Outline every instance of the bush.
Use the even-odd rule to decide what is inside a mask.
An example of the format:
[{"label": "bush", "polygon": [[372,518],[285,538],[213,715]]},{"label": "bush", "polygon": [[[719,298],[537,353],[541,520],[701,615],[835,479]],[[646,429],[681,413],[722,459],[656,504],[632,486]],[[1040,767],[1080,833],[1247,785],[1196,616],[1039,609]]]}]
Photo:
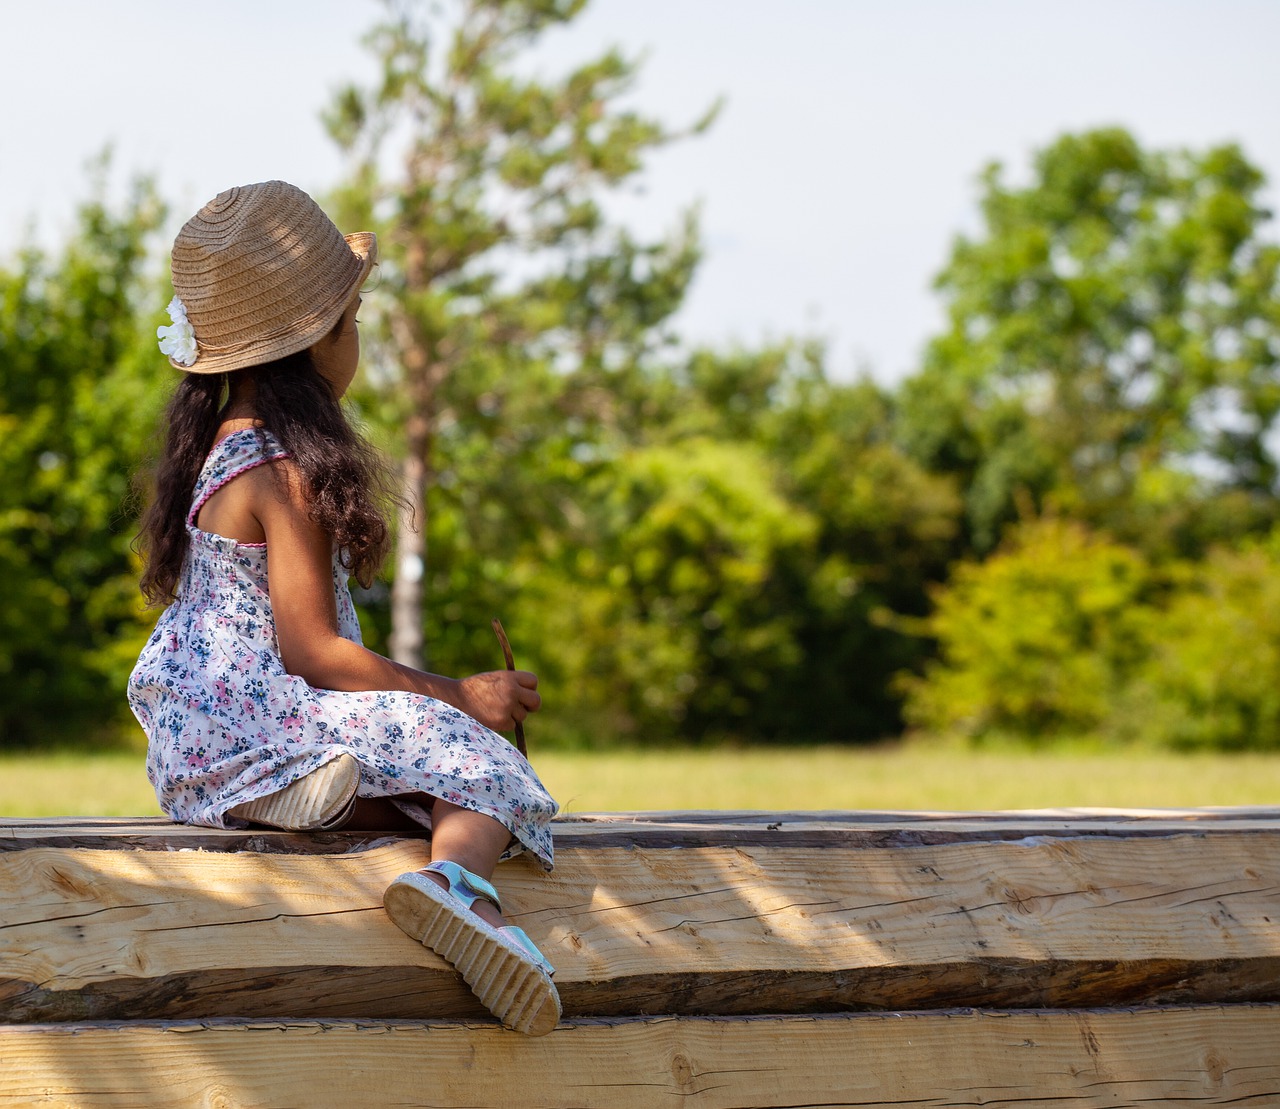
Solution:
[{"label": "bush", "polygon": [[938,645],[938,658],[926,666],[923,676],[902,677],[907,721],[920,727],[975,737],[1010,732],[1030,737],[1088,733],[1105,726],[1134,669],[1146,659],[1152,611],[1146,602],[1156,586],[1155,575],[1140,554],[1074,522],[1046,517],[1016,525],[1003,547],[985,562],[960,564],[947,585],[934,591],[935,611],[923,624]]},{"label": "bush", "polygon": [[1280,531],[1265,542],[1253,542],[1237,550],[1217,549],[1190,570],[1189,580],[1153,618],[1150,653],[1120,708],[1132,734],[1181,747],[1225,749],[1280,749]]},{"label": "bush", "polygon": [[816,523],[778,494],[773,467],[753,446],[691,438],[683,443],[636,449],[617,459],[581,497],[580,508],[597,519],[593,545],[565,548],[559,573],[534,575],[519,604],[522,626],[539,628],[538,665],[549,689],[561,689],[567,715],[547,721],[577,735],[602,735],[662,741],[677,735],[739,734],[750,729],[755,702],[767,692],[772,676],[800,662],[793,631],[794,616],[774,602],[778,564],[789,551],[812,543]]}]

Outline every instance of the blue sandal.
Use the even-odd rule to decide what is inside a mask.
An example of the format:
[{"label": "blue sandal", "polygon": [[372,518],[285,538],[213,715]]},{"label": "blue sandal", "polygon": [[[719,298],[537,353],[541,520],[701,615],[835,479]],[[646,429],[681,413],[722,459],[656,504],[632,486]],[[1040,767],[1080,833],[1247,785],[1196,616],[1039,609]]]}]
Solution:
[{"label": "blue sandal", "polygon": [[[451,861],[436,861],[417,872],[404,873],[393,881],[384,895],[384,905],[391,919],[404,931],[451,963],[484,1006],[507,1027],[531,1035],[545,1035],[559,1022],[561,1011],[559,996],[551,979],[554,970],[521,927],[512,926],[494,927],[476,915],[472,908],[477,900],[488,901],[501,913],[501,905],[496,890],[489,882]],[[449,883],[446,890],[424,872],[439,874]]]}]

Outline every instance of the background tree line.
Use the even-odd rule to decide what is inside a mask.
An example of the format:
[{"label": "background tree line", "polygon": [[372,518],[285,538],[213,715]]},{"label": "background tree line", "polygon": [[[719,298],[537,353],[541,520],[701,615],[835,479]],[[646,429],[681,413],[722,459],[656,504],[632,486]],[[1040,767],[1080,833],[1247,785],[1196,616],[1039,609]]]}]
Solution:
[{"label": "background tree line", "polygon": [[[820,344],[800,339],[759,349],[689,349],[672,326],[702,249],[694,213],[674,213],[667,238],[645,243],[608,219],[608,190],[641,172],[648,152],[713,125],[714,109],[673,129],[625,108],[635,65],[611,52],[553,80],[524,77],[519,59],[546,27],[575,18],[582,0],[466,0],[442,17],[415,3],[396,3],[366,41],[383,67],[379,83],[338,93],[325,116],[349,166],[325,201],[341,225],[378,230],[384,258],[361,319],[367,359],[352,405],[396,463],[420,531],[399,522],[397,555],[383,583],[357,596],[370,643],[445,673],[495,666],[490,617],[502,615],[522,664],[540,672],[548,706],[536,723],[540,742],[657,742],[726,736],[777,741],[874,741],[912,726],[981,737],[1079,735],[1217,747],[1280,746],[1280,609],[1276,418],[1280,410],[1280,248],[1268,238],[1262,176],[1239,149],[1148,151],[1118,128],[1060,137],[1040,150],[1025,185],[991,165],[979,180],[981,231],[956,240],[937,284],[949,317],[916,373],[894,386],[832,377]],[[112,738],[128,728],[123,682],[150,624],[137,596],[130,475],[144,468],[173,374],[155,350],[165,209],[144,179],[119,205],[107,204],[104,166],[61,249],[28,248],[0,264],[0,570],[0,744]]]}]

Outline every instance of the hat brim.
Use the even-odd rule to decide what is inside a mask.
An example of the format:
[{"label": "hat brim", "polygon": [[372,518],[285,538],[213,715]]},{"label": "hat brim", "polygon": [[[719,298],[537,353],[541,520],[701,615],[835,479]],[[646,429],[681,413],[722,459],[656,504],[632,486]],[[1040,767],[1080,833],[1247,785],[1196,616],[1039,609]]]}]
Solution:
[{"label": "hat brim", "polygon": [[363,285],[371,270],[378,260],[378,250],[376,233],[368,232],[357,232],[343,236],[352,251],[361,261],[361,272],[358,280],[354,286],[357,290]]},{"label": "hat brim", "polygon": [[365,283],[378,258],[377,236],[370,232],[355,232],[343,238],[360,265],[349,281],[335,291],[323,310],[299,324],[287,334],[249,345],[233,352],[201,351],[197,336],[197,359],[192,365],[184,365],[170,358],[173,367],[187,373],[208,374],[228,372],[274,361],[310,347],[331,331]]}]

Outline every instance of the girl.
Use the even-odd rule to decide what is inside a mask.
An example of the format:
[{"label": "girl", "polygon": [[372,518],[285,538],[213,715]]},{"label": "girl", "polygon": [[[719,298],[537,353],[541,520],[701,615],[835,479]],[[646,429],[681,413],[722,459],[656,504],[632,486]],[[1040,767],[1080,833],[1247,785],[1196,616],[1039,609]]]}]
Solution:
[{"label": "girl", "polygon": [[357,368],[359,291],[377,258],[373,234],[343,235],[305,192],[275,180],[227,190],[184,225],[173,246],[171,325],[158,329],[161,349],[184,374],[169,405],[166,444],[140,538],[146,557],[141,589],[151,603],[168,603],[129,680],[128,699],[149,740],[148,773],[164,811],[178,821],[224,828],[257,823],[292,830],[429,826],[432,863],[391,883],[383,902],[395,924],[455,965],[480,1000],[508,1027],[543,1035],[558,1022],[560,1006],[550,966],[521,929],[506,925],[489,877],[500,857],[528,849],[550,870],[554,859],[549,823],[558,808],[525,759],[499,735],[541,705],[533,673],[500,671],[454,680],[404,667],[363,647],[347,584],[349,574],[368,586],[390,543],[380,503],[386,488],[381,462],[347,422],[339,403]]}]

